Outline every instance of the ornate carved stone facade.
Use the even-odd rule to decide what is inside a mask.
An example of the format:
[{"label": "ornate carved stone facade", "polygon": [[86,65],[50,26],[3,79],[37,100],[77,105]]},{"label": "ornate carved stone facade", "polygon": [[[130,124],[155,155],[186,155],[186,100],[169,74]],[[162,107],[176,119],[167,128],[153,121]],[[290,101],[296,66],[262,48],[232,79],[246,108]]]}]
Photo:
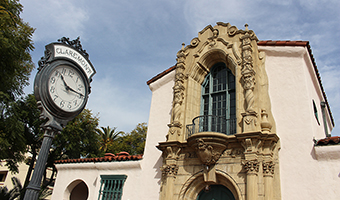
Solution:
[{"label": "ornate carved stone facade", "polygon": [[[163,175],[160,199],[196,199],[199,192],[210,185],[222,185],[228,188],[236,199],[240,200],[269,199],[280,200],[280,181],[279,170],[274,170],[274,166],[278,166],[279,139],[276,133],[275,122],[271,113],[267,76],[264,66],[264,57],[257,49],[257,38],[254,32],[246,25],[245,30],[240,30],[236,27],[226,23],[219,22],[215,27],[207,26],[187,46],[183,45],[177,56],[176,72],[173,90],[173,102],[169,130],[166,141],[159,143],[158,147],[163,153],[163,167],[161,168]],[[199,131],[191,135],[187,135],[187,125],[192,124],[192,120],[201,114],[201,98],[203,81],[216,63],[224,63],[235,77],[236,117],[236,133],[228,134],[211,131]]]}]

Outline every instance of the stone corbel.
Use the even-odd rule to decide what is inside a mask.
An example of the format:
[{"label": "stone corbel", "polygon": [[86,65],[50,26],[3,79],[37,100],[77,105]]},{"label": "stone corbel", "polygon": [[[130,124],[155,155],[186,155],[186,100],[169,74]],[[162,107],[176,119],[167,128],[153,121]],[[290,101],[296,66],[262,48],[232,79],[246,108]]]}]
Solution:
[{"label": "stone corbel", "polygon": [[217,149],[212,146],[205,143],[203,139],[197,139],[196,143],[198,144],[196,148],[196,153],[204,165],[209,166],[213,165],[217,162],[221,155],[223,150],[225,149]]},{"label": "stone corbel", "polygon": [[177,160],[179,156],[181,149],[180,147],[174,147],[168,146],[166,149],[166,154],[167,152],[166,159],[173,159]]},{"label": "stone corbel", "polygon": [[263,141],[259,139],[253,138],[248,138],[244,139],[241,143],[241,144],[244,148],[245,151],[243,152],[248,153],[258,153],[259,149],[263,146]]}]

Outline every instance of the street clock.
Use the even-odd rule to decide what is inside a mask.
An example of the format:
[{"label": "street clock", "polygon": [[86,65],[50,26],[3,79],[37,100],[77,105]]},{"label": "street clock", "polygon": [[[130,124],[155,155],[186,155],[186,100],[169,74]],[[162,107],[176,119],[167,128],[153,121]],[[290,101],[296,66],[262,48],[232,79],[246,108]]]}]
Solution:
[{"label": "street clock", "polygon": [[88,54],[81,47],[79,38],[70,42],[68,38],[61,38],[58,43],[52,43],[46,46],[45,55],[39,62],[39,70],[36,76],[34,84],[34,90],[35,96],[38,102],[38,106],[42,112],[42,117],[49,119],[47,125],[60,130],[64,126],[84,109],[86,105],[90,91],[90,83],[95,72],[95,70],[88,58]]}]

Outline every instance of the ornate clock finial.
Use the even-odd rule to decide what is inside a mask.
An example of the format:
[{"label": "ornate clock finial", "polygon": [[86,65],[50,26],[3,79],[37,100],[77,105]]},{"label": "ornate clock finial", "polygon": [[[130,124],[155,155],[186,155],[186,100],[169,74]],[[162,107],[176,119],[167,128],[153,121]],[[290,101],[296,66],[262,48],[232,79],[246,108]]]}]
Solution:
[{"label": "ornate clock finial", "polygon": [[88,59],[89,55],[86,51],[87,50],[82,49],[82,46],[80,42],[80,38],[79,36],[74,40],[70,41],[70,39],[65,37],[63,37],[60,39],[58,39],[58,43],[59,42],[66,44],[67,44],[73,47],[77,50],[85,57]]}]

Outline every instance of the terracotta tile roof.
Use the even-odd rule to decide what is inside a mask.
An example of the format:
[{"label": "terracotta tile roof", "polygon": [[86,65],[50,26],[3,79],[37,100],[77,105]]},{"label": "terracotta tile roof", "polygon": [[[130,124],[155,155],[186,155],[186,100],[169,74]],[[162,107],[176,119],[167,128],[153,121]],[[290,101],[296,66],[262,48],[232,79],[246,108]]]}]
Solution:
[{"label": "terracotta tile roof", "polygon": [[77,163],[96,162],[105,162],[124,161],[131,161],[140,160],[142,159],[142,155],[129,155],[129,153],[125,152],[121,152],[116,155],[111,153],[106,153],[104,157],[90,158],[69,159],[63,160],[59,160],[55,161],[55,164],[60,164],[73,163]]},{"label": "terracotta tile roof", "polygon": [[310,57],[313,64],[315,74],[316,74],[321,90],[327,106],[327,108],[330,114],[330,116],[332,123],[333,127],[335,125],[331,110],[328,102],[327,97],[322,84],[321,77],[317,68],[317,66],[314,57],[312,53],[311,47],[309,43],[309,41],[276,41],[269,40],[265,41],[259,41],[258,44],[260,46],[302,46],[307,47],[309,54]]},{"label": "terracotta tile roof", "polygon": [[175,64],[174,66],[173,66],[162,72],[158,74],[154,77],[152,78],[148,81],[147,80],[147,85],[149,85],[157,80],[161,78],[172,71],[175,70],[176,66]]},{"label": "terracotta tile roof", "polygon": [[315,146],[319,146],[332,145],[340,145],[340,136],[335,136],[331,137],[328,137],[323,139],[317,140],[315,140]]}]

